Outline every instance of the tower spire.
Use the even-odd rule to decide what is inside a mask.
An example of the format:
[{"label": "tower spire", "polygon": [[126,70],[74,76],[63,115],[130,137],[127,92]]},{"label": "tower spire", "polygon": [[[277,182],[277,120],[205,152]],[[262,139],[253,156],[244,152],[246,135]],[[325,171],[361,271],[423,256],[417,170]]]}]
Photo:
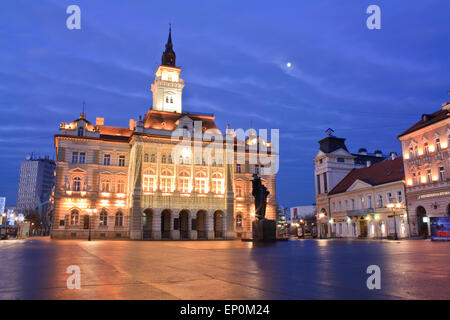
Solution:
[{"label": "tower spire", "polygon": [[169,33],[168,40],[165,46],[165,50],[162,56],[162,60],[161,65],[170,66],[175,67],[176,55],[173,49],[172,39],[171,34],[171,24],[169,24]]},{"label": "tower spire", "polygon": [[86,119],[85,112],[85,101],[83,101],[82,112],[80,116],[80,119]]}]

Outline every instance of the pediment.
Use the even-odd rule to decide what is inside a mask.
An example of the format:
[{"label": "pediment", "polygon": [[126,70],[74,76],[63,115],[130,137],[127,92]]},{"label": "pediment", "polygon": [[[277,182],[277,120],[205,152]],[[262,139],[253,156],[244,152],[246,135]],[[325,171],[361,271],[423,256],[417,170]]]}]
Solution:
[{"label": "pediment", "polygon": [[372,187],[373,186],[369,183],[358,179],[345,191],[352,191],[356,190],[365,189]]},{"label": "pediment", "polygon": [[77,167],[78,168],[74,168],[68,171],[68,172],[73,173],[87,173],[87,171]]}]

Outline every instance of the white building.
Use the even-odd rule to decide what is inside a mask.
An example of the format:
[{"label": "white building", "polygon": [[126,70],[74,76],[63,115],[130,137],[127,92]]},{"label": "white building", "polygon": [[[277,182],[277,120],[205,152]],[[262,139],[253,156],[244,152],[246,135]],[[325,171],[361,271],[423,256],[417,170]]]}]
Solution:
[{"label": "white building", "polygon": [[[321,238],[334,237],[385,237],[395,234],[396,224],[402,233],[397,233],[399,237],[408,235],[408,229],[406,211],[395,208],[388,208],[388,203],[394,203],[403,208],[405,204],[405,195],[403,183],[404,176],[402,160],[393,153],[389,156],[384,156],[381,151],[377,150],[372,154],[368,153],[366,149],[362,148],[356,153],[350,153],[345,144],[345,139],[333,136],[333,132],[330,128],[327,132],[327,137],[319,141],[320,146],[319,151],[314,159],[315,168],[316,196],[316,207],[318,227],[318,233]],[[394,213],[403,219],[393,223]]]}]

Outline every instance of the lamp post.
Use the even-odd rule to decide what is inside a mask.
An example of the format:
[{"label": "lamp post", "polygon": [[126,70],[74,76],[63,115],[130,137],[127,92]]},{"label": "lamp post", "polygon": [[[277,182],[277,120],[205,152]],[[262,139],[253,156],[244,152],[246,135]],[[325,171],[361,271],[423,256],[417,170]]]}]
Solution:
[{"label": "lamp post", "polygon": [[395,203],[390,203],[386,206],[389,208],[390,208],[393,214],[394,220],[394,232],[395,230],[394,240],[398,240],[397,228],[396,221],[396,213],[395,209],[400,209],[401,207],[401,203],[397,203],[399,202]]}]

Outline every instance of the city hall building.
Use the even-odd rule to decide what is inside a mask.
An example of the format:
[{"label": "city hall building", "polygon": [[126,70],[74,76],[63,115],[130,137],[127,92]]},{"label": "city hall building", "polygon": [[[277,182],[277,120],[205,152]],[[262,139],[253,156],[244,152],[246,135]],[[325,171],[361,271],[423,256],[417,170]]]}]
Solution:
[{"label": "city hall building", "polygon": [[[275,177],[277,172],[272,164],[277,163],[277,154],[273,152],[271,143],[250,131],[242,140],[228,128],[224,134],[216,127],[214,115],[183,112],[182,97],[184,82],[180,77],[181,69],[176,66],[170,30],[169,37],[151,88],[153,95],[153,105],[142,118],[129,120],[129,127],[117,127],[105,126],[105,119],[97,116],[95,124],[88,121],[84,112],[75,121],[60,124],[59,132],[54,139],[57,157],[52,238],[89,238],[150,240],[171,239],[230,239],[249,236],[254,215],[254,199],[252,195],[252,174],[259,174],[270,193],[268,199],[266,217],[274,220],[276,216]],[[174,139],[176,132],[180,134]]]}]

